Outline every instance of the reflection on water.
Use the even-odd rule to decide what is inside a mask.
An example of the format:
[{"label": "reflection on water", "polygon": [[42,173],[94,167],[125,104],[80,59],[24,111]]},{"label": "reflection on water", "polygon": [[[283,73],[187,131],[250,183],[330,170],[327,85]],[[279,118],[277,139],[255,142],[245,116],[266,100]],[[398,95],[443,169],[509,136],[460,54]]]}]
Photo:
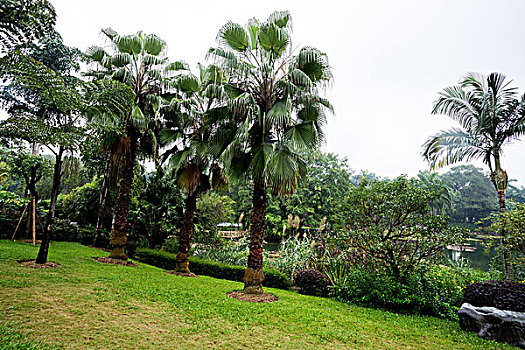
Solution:
[{"label": "reflection on water", "polygon": [[490,254],[485,254],[485,248],[482,240],[474,240],[469,242],[469,246],[475,248],[475,252],[463,251],[459,251],[448,249],[446,251],[446,256],[454,261],[458,261],[461,257],[468,260],[470,262],[470,266],[474,268],[478,268],[487,271],[489,268],[490,259],[495,255],[494,248],[491,247]]}]

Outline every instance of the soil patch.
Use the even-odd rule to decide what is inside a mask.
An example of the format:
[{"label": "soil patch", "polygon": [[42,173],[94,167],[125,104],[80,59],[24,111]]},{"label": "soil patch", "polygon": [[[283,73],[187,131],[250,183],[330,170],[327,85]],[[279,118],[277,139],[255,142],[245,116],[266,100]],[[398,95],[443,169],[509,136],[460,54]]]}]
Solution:
[{"label": "soil patch", "polygon": [[277,296],[268,293],[256,294],[249,294],[245,293],[242,291],[233,291],[233,292],[226,293],[228,297],[233,298],[240,300],[249,302],[264,303],[275,302],[279,300]]},{"label": "soil patch", "polygon": [[126,266],[137,266],[139,265],[129,260],[127,261],[122,260],[118,259],[115,259],[107,257],[92,257],[93,260],[103,263],[114,264]]},{"label": "soil patch", "polygon": [[166,271],[166,273],[184,277],[199,277],[199,276],[195,274],[190,272],[191,273],[184,273],[173,271]]},{"label": "soil patch", "polygon": [[53,262],[49,262],[49,261],[43,264],[37,264],[35,260],[17,260],[20,265],[26,267],[38,269],[58,268],[62,265]]}]

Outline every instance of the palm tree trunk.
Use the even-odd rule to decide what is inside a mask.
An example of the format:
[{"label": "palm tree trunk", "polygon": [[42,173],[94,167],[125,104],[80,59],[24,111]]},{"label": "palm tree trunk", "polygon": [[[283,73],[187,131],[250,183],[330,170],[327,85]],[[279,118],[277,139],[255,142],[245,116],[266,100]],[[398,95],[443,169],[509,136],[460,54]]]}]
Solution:
[{"label": "palm tree trunk", "polygon": [[185,205],[184,219],[182,231],[180,237],[179,245],[179,249],[178,253],[176,257],[176,272],[185,273],[190,273],[189,266],[189,253],[191,245],[191,239],[193,232],[194,225],[193,221],[196,208],[196,202],[197,198],[198,188],[193,191],[193,193],[188,195]]},{"label": "palm tree trunk", "polygon": [[109,177],[111,165],[112,152],[110,148],[107,156],[106,161],[103,180],[100,193],[99,202],[99,208],[97,217],[97,221],[96,228],[93,241],[93,246],[98,246],[101,232],[106,201],[108,189],[109,181]]},{"label": "palm tree trunk", "polygon": [[43,236],[38,255],[36,261],[37,264],[43,264],[47,262],[49,246],[50,242],[50,231],[54,220],[56,204],[58,195],[60,191],[60,184],[62,173],[62,165],[63,161],[62,158],[64,151],[64,149],[61,145],[58,152],[55,157],[55,161],[51,194],[50,207],[47,215],[46,224],[44,228]]},{"label": "palm tree trunk", "polygon": [[131,192],[134,175],[134,169],[136,154],[136,150],[138,137],[132,133],[130,136],[130,148],[129,153],[124,156],[124,164],[121,175],[120,186],[115,206],[115,214],[110,243],[112,250],[109,256],[111,258],[123,260],[127,260],[125,249],[127,241],[127,233],[129,229],[128,214],[131,201]]},{"label": "palm tree trunk", "polygon": [[253,208],[250,230],[250,236],[249,253],[246,272],[243,279],[244,283],[244,292],[250,294],[262,294],[263,292],[262,284],[264,280],[263,263],[263,242],[266,228],[265,215],[265,211],[267,202],[266,189],[264,185],[258,183],[254,183],[254,191],[252,200]]},{"label": "palm tree trunk", "polygon": [[[506,172],[500,168],[499,157],[496,162],[496,169],[491,175],[491,180],[497,191],[499,207],[499,212],[502,214],[506,212],[506,203],[505,192],[508,182],[508,177]],[[506,242],[505,238],[505,234],[506,234],[504,225],[502,225],[501,235],[502,237],[502,244],[504,248],[503,253],[505,273],[505,281],[516,281],[514,269],[512,262],[511,254]]]}]

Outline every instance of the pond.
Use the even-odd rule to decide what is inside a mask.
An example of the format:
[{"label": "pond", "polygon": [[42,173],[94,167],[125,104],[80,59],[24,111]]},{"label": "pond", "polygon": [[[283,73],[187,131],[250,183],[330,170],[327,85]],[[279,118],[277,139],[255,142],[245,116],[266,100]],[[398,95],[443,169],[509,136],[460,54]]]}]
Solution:
[{"label": "pond", "polygon": [[[486,271],[489,269],[490,260],[495,254],[495,249],[491,248],[489,255],[485,253],[485,249],[482,238],[477,237],[470,240],[470,242],[467,246],[457,247],[453,247],[453,249],[446,249],[446,256],[452,260],[457,261],[461,258],[463,258],[469,261],[471,267],[480,269]],[[457,248],[461,248],[460,252]]]}]

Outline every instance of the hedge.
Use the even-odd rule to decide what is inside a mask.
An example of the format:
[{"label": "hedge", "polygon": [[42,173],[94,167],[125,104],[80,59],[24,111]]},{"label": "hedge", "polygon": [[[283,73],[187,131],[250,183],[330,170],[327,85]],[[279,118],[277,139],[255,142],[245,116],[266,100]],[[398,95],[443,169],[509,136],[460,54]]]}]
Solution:
[{"label": "hedge", "polygon": [[[242,282],[246,267],[228,265],[213,261],[205,260],[190,256],[189,260],[191,272],[200,275],[204,275],[217,278]],[[168,270],[172,270],[175,265],[176,254],[150,249],[138,247],[133,257],[144,263]],[[286,289],[290,289],[290,282],[287,276],[283,273],[275,269],[270,269],[264,268],[265,280],[262,286],[273,288]]]}]

